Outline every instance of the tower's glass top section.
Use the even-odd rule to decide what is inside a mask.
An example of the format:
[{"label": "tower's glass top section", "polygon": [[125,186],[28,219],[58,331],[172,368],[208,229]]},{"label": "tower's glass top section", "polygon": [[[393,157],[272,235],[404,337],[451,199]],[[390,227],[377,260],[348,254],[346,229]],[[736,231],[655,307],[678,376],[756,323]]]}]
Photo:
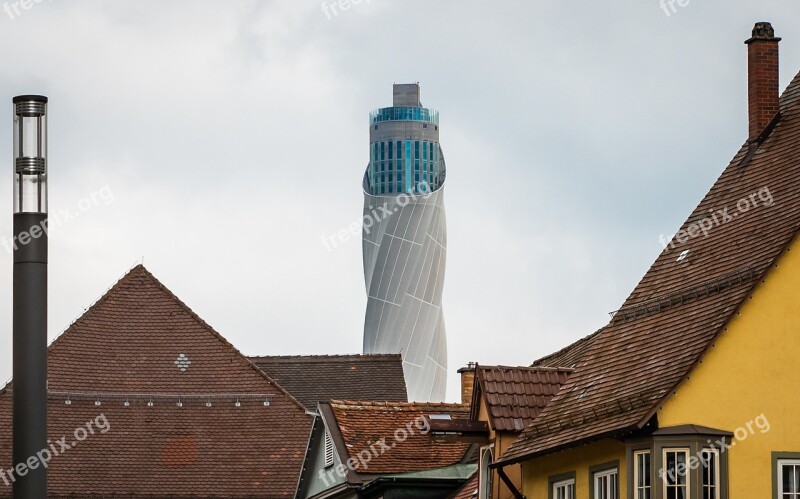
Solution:
[{"label": "tower's glass top section", "polygon": [[376,109],[370,113],[370,124],[374,124],[387,121],[415,121],[439,125],[439,113],[435,110],[421,107],[399,106]]}]

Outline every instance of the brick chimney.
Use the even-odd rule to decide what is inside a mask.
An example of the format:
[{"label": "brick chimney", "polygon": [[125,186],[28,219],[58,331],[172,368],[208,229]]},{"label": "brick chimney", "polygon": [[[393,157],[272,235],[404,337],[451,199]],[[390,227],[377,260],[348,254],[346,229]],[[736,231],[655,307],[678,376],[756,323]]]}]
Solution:
[{"label": "brick chimney", "polygon": [[772,25],[768,22],[760,22],[755,24],[751,38],[745,42],[748,46],[748,86],[749,108],[749,140],[755,140],[772,120],[779,111],[779,44],[780,38],[776,38]]},{"label": "brick chimney", "polygon": [[476,362],[469,362],[467,366],[462,368],[457,371],[461,376],[461,404],[470,404],[472,399],[472,394],[473,390],[476,366]]}]

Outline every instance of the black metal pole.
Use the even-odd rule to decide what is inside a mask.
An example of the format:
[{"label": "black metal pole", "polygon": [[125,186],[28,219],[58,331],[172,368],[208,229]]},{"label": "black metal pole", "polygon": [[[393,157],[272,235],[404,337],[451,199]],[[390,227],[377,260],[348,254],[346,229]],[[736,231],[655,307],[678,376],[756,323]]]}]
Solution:
[{"label": "black metal pole", "polygon": [[[34,460],[41,451],[47,448],[47,245],[47,234],[42,232],[40,236],[24,245],[20,245],[20,237],[29,238],[32,229],[45,227],[47,214],[29,213],[14,214],[14,233],[17,237],[17,248],[14,252],[13,287],[13,464],[20,468],[14,473],[13,499],[47,499],[47,470],[42,463]],[[30,464],[36,465],[34,470]]]},{"label": "black metal pole", "polygon": [[46,96],[21,96],[14,99],[15,115],[15,157],[14,161],[15,195],[13,228],[14,234],[13,305],[13,438],[12,459],[13,499],[47,499],[47,462],[41,461],[42,451],[48,448],[47,425],[47,269],[48,252],[46,149]]}]

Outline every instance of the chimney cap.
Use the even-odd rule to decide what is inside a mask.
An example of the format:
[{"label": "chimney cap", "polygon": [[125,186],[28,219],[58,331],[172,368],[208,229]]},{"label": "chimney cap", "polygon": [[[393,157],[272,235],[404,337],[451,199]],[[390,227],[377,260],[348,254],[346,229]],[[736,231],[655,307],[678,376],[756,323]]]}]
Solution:
[{"label": "chimney cap", "polygon": [[770,22],[757,22],[752,31],[752,37],[745,42],[746,45],[757,41],[765,41],[778,42],[782,39],[775,36],[775,31]]},{"label": "chimney cap", "polygon": [[469,372],[474,372],[476,368],[477,363],[475,362],[468,362],[467,366],[461,368],[456,372],[460,373]]}]

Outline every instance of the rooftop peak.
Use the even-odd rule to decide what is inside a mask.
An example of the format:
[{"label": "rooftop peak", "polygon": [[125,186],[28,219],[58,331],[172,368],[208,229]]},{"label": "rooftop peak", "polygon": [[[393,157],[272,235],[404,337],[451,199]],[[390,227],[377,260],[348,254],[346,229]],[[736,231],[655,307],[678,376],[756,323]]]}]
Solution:
[{"label": "rooftop peak", "polygon": [[409,84],[393,84],[393,106],[398,107],[421,107],[420,94],[420,88],[419,83],[413,83]]}]

